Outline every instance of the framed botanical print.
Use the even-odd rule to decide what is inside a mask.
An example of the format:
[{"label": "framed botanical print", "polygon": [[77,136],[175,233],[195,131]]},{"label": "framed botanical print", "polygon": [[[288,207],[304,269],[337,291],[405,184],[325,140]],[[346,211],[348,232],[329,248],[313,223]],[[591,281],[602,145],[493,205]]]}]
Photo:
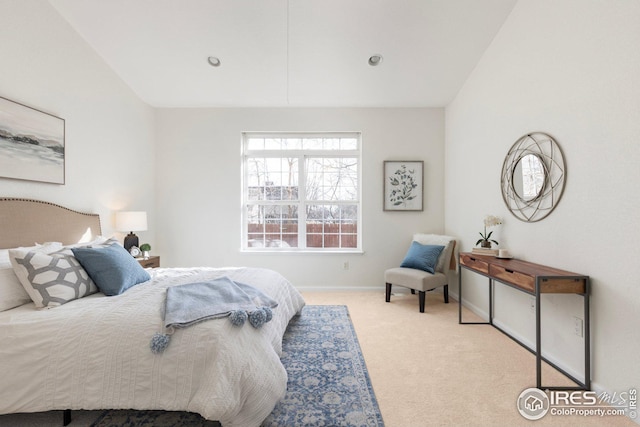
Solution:
[{"label": "framed botanical print", "polygon": [[424,175],[423,171],[424,161],[384,161],[383,171],[384,181],[384,203],[383,207],[384,211],[423,211],[423,185]]},{"label": "framed botanical print", "polygon": [[0,97],[0,177],[60,184],[65,184],[65,120],[60,118],[13,101]]}]

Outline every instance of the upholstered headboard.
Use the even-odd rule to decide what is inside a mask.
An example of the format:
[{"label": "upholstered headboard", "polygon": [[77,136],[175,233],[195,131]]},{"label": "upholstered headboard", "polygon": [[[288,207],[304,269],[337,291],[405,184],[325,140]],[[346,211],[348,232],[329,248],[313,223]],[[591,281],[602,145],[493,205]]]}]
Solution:
[{"label": "upholstered headboard", "polygon": [[29,199],[11,198],[0,198],[0,248],[9,248],[23,246],[31,246],[36,242],[41,243],[51,241],[56,241],[65,244],[77,243],[81,240],[86,240],[101,234],[100,215],[78,212],[53,203]]}]

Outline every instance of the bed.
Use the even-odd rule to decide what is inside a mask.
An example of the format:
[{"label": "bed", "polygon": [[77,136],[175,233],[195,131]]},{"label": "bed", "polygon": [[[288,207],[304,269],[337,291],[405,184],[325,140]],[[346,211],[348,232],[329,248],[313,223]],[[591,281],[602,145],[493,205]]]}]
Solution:
[{"label": "bed", "polygon": [[[125,409],[182,411],[197,412],[207,419],[220,421],[223,426],[257,426],[266,418],[286,392],[287,375],[280,361],[282,337],[290,319],[303,308],[304,300],[291,284],[275,271],[256,268],[160,268],[147,271],[150,278],[115,296],[106,296],[99,291],[48,309],[38,309],[33,301],[0,312],[0,375],[3,385],[0,389],[0,414],[82,409]],[[273,318],[258,329],[249,325],[236,326],[226,318],[205,321],[174,332],[169,345],[162,353],[154,354],[150,349],[150,339],[164,328],[162,314],[167,287],[214,280],[222,277],[253,286],[277,302],[278,306],[272,310]],[[80,241],[90,241],[102,233],[99,215],[81,213],[53,204],[34,200],[0,198],[0,249],[30,246],[38,242],[59,242],[64,245],[76,244]]]}]

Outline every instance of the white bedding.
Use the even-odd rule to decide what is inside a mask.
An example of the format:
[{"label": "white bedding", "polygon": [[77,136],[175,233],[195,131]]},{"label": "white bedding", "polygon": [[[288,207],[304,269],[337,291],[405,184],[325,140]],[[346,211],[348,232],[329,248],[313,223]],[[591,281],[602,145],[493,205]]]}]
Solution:
[{"label": "white bedding", "polygon": [[[68,409],[156,409],[197,412],[207,419],[220,421],[225,426],[257,426],[266,418],[286,391],[287,375],[280,361],[283,335],[289,321],[305,305],[302,297],[285,278],[272,270],[249,268],[225,269],[200,268],[196,269],[156,269],[151,272],[153,280],[133,287],[120,296],[106,297],[99,293],[47,310],[36,310],[32,303],[0,313],[0,414]],[[167,349],[162,354],[154,355],[148,346],[154,333],[162,331],[161,309],[164,305],[165,287],[202,281],[226,275],[235,280],[256,287],[278,302],[272,321],[257,330],[246,323],[243,327],[234,327],[227,318],[208,321],[175,332]]]}]

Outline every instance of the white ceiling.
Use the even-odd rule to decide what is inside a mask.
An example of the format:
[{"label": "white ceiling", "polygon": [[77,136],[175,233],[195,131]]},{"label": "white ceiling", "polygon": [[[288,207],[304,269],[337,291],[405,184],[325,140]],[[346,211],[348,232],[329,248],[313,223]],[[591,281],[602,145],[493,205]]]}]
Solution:
[{"label": "white ceiling", "polygon": [[[65,0],[48,0],[52,5],[141,99],[156,107],[442,107],[452,100],[518,0]],[[368,57],[380,53],[385,59],[378,67],[368,66]],[[206,60],[211,55],[221,58],[221,67],[211,67]]]}]

